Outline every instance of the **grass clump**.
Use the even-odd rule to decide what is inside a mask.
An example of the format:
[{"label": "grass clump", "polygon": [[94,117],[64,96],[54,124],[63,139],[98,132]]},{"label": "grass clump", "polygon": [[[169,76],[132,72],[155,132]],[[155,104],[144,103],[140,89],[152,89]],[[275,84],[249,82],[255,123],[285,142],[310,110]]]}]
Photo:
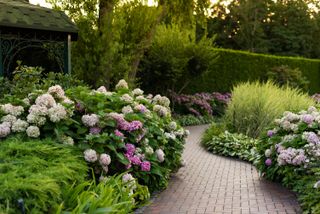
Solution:
[{"label": "grass clump", "polygon": [[234,87],[232,94],[232,101],[230,102],[225,115],[225,121],[231,131],[242,133],[255,138],[278,117],[286,111],[297,111],[308,108],[310,106],[315,104],[313,100],[308,95],[301,92],[300,90],[287,87],[280,87],[269,81],[265,83],[256,82],[252,83],[247,82]]},{"label": "grass clump", "polygon": [[87,174],[88,168],[79,151],[73,147],[58,145],[48,139],[40,140],[32,140],[25,142],[16,138],[11,138],[0,143],[0,213],[20,213],[21,209],[17,204],[18,199],[23,199],[26,212],[35,214],[40,213],[52,213],[55,208],[61,203],[64,190],[75,183],[83,182]]}]

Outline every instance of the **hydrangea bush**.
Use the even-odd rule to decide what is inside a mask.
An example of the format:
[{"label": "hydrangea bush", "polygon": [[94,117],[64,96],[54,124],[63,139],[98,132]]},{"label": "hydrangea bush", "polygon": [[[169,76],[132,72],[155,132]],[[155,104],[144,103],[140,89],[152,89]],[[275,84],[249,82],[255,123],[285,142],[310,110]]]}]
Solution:
[{"label": "hydrangea bush", "polygon": [[180,94],[174,93],[176,92],[170,91],[171,97],[174,104],[174,109],[175,113],[184,115],[187,114],[191,114],[197,116],[208,116],[217,115],[221,116],[224,112],[224,111],[231,99],[231,93],[226,93],[224,94],[216,92],[212,93],[197,93],[193,95]]},{"label": "hydrangea bush", "polygon": [[263,139],[263,143],[259,144],[258,148],[260,155],[258,166],[259,169],[263,175],[270,179],[281,181],[285,185],[291,187],[299,193],[303,208],[308,212],[313,213],[320,213],[320,207],[319,203],[320,199],[320,111],[314,107],[310,107],[306,111],[304,110],[297,113],[289,112],[285,112],[280,119],[276,119],[273,127],[267,131],[266,135]]},{"label": "hydrangea bush", "polygon": [[23,100],[23,104],[18,106],[8,103],[0,105],[0,138],[5,138],[11,135],[18,135],[24,138],[52,138],[63,144],[80,147],[83,151],[83,155],[88,164],[93,168],[97,178],[127,171],[143,185],[148,185],[151,191],[162,188],[166,186],[169,173],[176,169],[180,166],[184,140],[188,133],[171,119],[170,100],[166,97],[158,95],[154,96],[150,95],[144,96],[142,89],[129,90],[128,84],[122,79],[116,86],[116,91],[111,92],[102,87],[96,90],[92,90],[86,87],[77,87],[71,88],[65,92],[61,86],[57,85],[51,87],[46,91],[35,91]]}]

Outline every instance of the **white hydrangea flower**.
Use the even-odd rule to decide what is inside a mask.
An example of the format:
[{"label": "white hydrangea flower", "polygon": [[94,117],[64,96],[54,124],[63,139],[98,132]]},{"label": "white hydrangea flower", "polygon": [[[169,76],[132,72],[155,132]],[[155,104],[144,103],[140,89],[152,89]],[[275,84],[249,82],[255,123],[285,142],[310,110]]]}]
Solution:
[{"label": "white hydrangea flower", "polygon": [[22,101],[26,106],[30,106],[30,100],[28,98],[24,98]]},{"label": "white hydrangea flower", "polygon": [[37,116],[46,116],[48,114],[48,110],[47,107],[38,105],[32,105],[29,109],[29,113]]},{"label": "white hydrangea flower", "polygon": [[265,152],[265,157],[269,158],[271,156],[272,152],[270,149],[267,149]]},{"label": "white hydrangea flower", "polygon": [[173,121],[169,123],[169,126],[168,124],[169,129],[173,131],[177,129],[177,123]]},{"label": "white hydrangea flower", "polygon": [[48,110],[48,114],[51,121],[54,122],[58,122],[62,120],[67,118],[67,113],[65,108],[66,107],[62,106],[60,103],[56,105]]},{"label": "white hydrangea flower", "polygon": [[65,97],[65,93],[61,86],[60,85],[56,85],[54,86],[53,86],[48,89],[48,93],[56,97],[56,98],[63,99]]},{"label": "white hydrangea flower", "polygon": [[125,114],[133,113],[133,108],[132,110],[131,106],[127,105],[128,106],[124,106],[122,109],[122,113]]},{"label": "white hydrangea flower", "polygon": [[1,118],[1,122],[6,122],[10,123],[11,127],[13,123],[17,121],[17,118],[14,116],[9,114],[9,115],[4,116]]},{"label": "white hydrangea flower", "polygon": [[74,145],[74,141],[72,137],[68,136],[63,136],[62,139],[62,143],[66,145]]},{"label": "white hydrangea flower", "polygon": [[110,165],[111,161],[111,159],[110,155],[106,154],[101,154],[99,159],[99,163],[103,166],[107,166]]},{"label": "white hydrangea flower", "polygon": [[120,99],[125,102],[130,103],[134,102],[133,101],[133,99],[129,94],[125,94],[123,95],[122,95]]},{"label": "white hydrangea flower", "polygon": [[105,86],[101,86],[95,91],[98,92],[103,93],[103,94],[107,92],[107,90]]},{"label": "white hydrangea flower", "polygon": [[170,114],[167,108],[160,105],[154,105],[153,110],[155,112],[161,117],[165,117],[169,115]]},{"label": "white hydrangea flower", "polygon": [[320,180],[318,181],[314,184],[314,188],[320,188]]},{"label": "white hydrangea flower", "polygon": [[46,108],[50,108],[56,105],[56,101],[55,100],[51,94],[43,94],[36,98],[36,102],[35,100],[36,105],[48,107]]},{"label": "white hydrangea flower", "polygon": [[151,102],[143,96],[138,96],[134,99],[136,99],[136,101],[141,102]]},{"label": "white hydrangea flower", "polygon": [[26,130],[26,134],[27,132],[28,137],[35,138],[39,137],[40,135],[40,131],[38,127],[36,126],[29,126]]},{"label": "white hydrangea flower", "polygon": [[123,183],[127,183],[135,180],[133,176],[129,173],[127,173],[122,176],[122,181]]},{"label": "white hydrangea flower", "polygon": [[97,161],[98,157],[96,151],[92,149],[86,149],[84,152],[84,157],[87,162],[93,163]]},{"label": "white hydrangea flower", "polygon": [[2,123],[0,125],[0,138],[4,138],[9,135],[11,131],[10,128],[10,123],[6,122]]},{"label": "white hydrangea flower", "polygon": [[14,116],[19,116],[24,112],[24,108],[21,106],[13,106],[12,104],[8,103],[9,104],[0,105],[0,109],[6,114],[10,114]]},{"label": "white hydrangea flower", "polygon": [[29,114],[27,117],[27,122],[29,123],[36,124],[38,126],[42,126],[46,123],[46,119],[45,117],[39,116],[33,114]]},{"label": "white hydrangea flower", "polygon": [[139,88],[137,88],[132,91],[133,95],[137,96],[142,95],[143,95],[144,91]]},{"label": "white hydrangea flower", "polygon": [[165,159],[165,155],[162,149],[157,149],[155,152],[159,161],[159,162],[163,162]]},{"label": "white hydrangea flower", "polygon": [[19,119],[13,123],[12,126],[12,131],[15,132],[22,132],[26,131],[26,130],[29,125],[26,121]]},{"label": "white hydrangea flower", "polygon": [[83,115],[82,117],[82,121],[85,126],[89,127],[93,127],[98,124],[99,120],[99,119],[98,115],[94,114],[89,114],[91,115]]},{"label": "white hydrangea flower", "polygon": [[153,148],[151,146],[147,146],[145,149],[145,153],[149,155],[153,154],[154,152]]},{"label": "white hydrangea flower", "polygon": [[170,101],[167,97],[159,95],[157,95],[153,98],[153,102],[160,105],[167,107],[171,106],[170,105]]},{"label": "white hydrangea flower", "polygon": [[176,138],[175,134],[166,132],[164,134],[167,139],[170,139],[175,140]]},{"label": "white hydrangea flower", "polygon": [[122,89],[128,89],[128,83],[123,79],[121,79],[118,83],[115,88],[117,89],[115,90]]}]

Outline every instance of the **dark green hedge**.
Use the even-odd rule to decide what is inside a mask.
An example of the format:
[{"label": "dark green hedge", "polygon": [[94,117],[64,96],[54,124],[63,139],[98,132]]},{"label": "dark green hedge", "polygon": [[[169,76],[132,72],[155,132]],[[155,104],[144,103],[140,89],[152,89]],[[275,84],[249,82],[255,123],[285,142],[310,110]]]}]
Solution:
[{"label": "dark green hedge", "polygon": [[285,57],[270,55],[256,54],[243,51],[239,51],[224,49],[216,49],[219,54],[219,57],[209,71],[201,77],[195,78],[185,90],[184,93],[207,92],[217,91],[222,92],[226,92],[231,90],[233,85],[245,81],[262,80],[267,72],[271,70],[271,68],[282,65],[287,65],[292,68],[298,68],[302,71],[303,75],[307,77],[310,82],[309,87],[309,93],[313,93],[320,92],[320,60],[295,57]]}]

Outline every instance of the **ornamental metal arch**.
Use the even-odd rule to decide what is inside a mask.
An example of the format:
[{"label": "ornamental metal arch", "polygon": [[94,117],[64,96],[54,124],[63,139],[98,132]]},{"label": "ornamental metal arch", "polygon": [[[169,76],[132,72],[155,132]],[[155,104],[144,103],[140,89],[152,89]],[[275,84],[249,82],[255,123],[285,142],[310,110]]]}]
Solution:
[{"label": "ornamental metal arch", "polygon": [[58,65],[60,69],[60,71],[65,73],[70,72],[71,68],[70,59],[70,35],[54,34],[46,34],[34,32],[20,33],[13,33],[9,31],[4,33],[0,30],[0,76],[6,76],[10,75],[10,69],[14,59],[17,54],[21,51],[28,48],[39,48],[47,51],[48,57],[50,54],[54,58]]}]

